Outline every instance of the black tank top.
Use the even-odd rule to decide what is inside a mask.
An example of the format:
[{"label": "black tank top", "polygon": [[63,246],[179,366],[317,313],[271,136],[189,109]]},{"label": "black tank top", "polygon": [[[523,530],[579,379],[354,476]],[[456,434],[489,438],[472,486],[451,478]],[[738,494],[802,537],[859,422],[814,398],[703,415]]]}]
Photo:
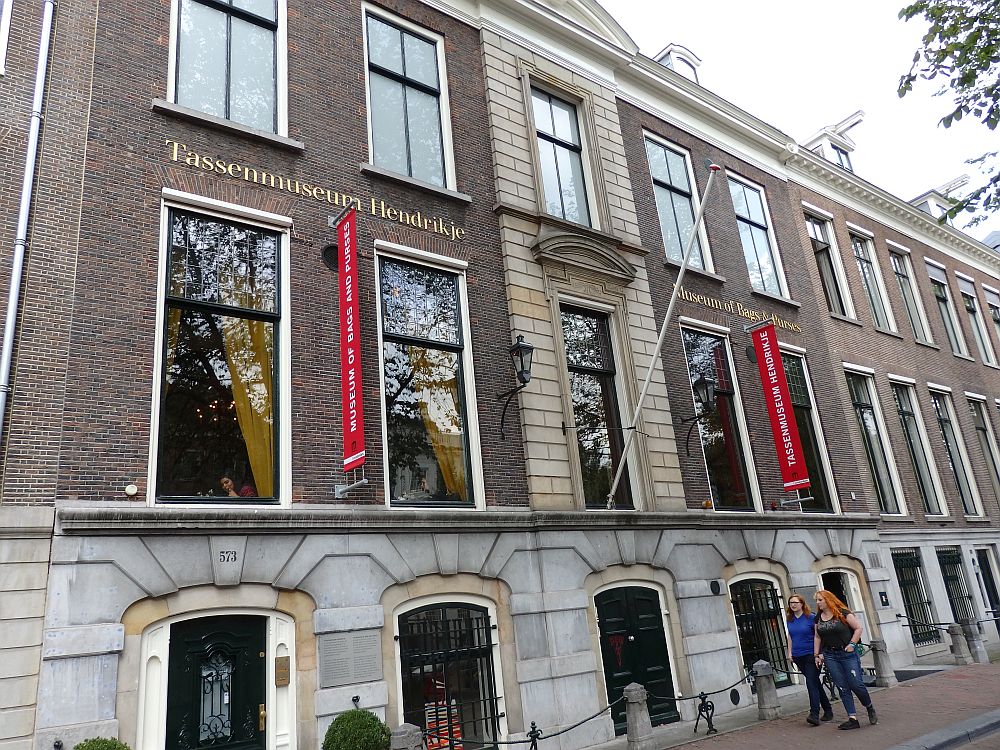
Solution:
[{"label": "black tank top", "polygon": [[853,629],[846,624],[835,617],[826,622],[818,615],[815,624],[815,629],[820,638],[823,649],[842,650],[851,642],[853,634]]}]

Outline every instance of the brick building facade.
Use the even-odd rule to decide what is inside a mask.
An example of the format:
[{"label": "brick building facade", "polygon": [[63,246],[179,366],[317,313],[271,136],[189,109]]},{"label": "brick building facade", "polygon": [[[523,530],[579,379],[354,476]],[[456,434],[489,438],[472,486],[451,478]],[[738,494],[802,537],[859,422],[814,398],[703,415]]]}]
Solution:
[{"label": "brick building facade", "polygon": [[[5,604],[0,681],[0,749],[45,748],[101,733],[142,749],[182,746],[194,735],[267,748],[317,747],[330,720],[355,704],[458,740],[519,739],[533,720],[550,733],[600,710],[634,678],[661,696],[685,696],[738,682],[757,657],[784,662],[783,599],[823,587],[839,591],[900,666],[941,650],[922,629],[905,630],[897,614],[951,621],[997,609],[997,454],[1000,328],[990,317],[1000,278],[997,254],[793,143],[790,138],[642,54],[615,21],[590,0],[560,4],[378,2],[307,6],[297,0],[163,0],[145,11],[74,0],[58,6],[4,441],[0,529]],[[350,205],[357,210],[364,469],[343,473],[335,222]],[[814,486],[801,505],[786,501],[746,326],[774,317]],[[1,96],[12,131],[0,144],[13,165],[23,160],[38,20],[16,1]],[[703,200],[706,222],[660,357],[654,347],[677,274],[680,244]],[[622,706],[552,741],[569,750],[605,742],[624,730]],[[519,334],[534,347],[531,377],[502,422],[503,394],[516,385],[507,349]],[[964,349],[953,355],[931,283],[943,272]],[[650,700],[655,724],[695,718],[692,701]],[[17,179],[0,185],[0,228],[13,237]],[[651,385],[630,452],[622,459],[630,418],[648,373]],[[963,295],[971,286],[978,308],[978,340]],[[912,388],[914,420],[899,416],[903,389]],[[613,473],[624,459],[622,489],[607,503]],[[748,702],[745,682],[718,712]],[[929,486],[943,513],[927,513],[921,499]],[[708,194],[706,159],[723,167]],[[831,315],[831,282],[847,301]],[[910,308],[927,335],[908,329]]]}]

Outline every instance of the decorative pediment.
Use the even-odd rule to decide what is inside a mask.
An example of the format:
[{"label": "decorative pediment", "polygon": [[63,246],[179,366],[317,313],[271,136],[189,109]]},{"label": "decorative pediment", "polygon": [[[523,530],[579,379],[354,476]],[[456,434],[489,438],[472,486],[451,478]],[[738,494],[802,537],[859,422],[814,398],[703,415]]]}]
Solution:
[{"label": "decorative pediment", "polygon": [[625,285],[629,284],[636,276],[635,268],[623,256],[613,244],[593,237],[561,228],[555,228],[543,225],[531,249],[536,261],[542,264],[557,264],[574,266],[599,275],[613,278]]},{"label": "decorative pediment", "polygon": [[636,44],[618,22],[598,3],[591,0],[547,0],[547,4],[568,19],[608,43],[634,55],[638,50]]}]

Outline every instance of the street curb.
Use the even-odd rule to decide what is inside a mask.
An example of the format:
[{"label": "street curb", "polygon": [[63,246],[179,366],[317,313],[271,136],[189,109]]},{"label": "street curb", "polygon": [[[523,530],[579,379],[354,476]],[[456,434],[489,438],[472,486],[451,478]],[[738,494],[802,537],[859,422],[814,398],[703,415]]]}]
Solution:
[{"label": "street curb", "polygon": [[950,750],[970,743],[975,740],[1000,730],[1000,710],[994,710],[894,746],[886,750]]}]

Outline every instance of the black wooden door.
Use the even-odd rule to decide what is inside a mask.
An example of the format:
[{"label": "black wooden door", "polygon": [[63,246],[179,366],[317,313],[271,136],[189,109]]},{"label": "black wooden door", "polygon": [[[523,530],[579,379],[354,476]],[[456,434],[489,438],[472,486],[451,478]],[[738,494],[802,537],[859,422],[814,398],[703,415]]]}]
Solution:
[{"label": "black wooden door", "polygon": [[[977,549],[976,553],[984,588],[986,589],[988,613],[986,618],[1000,618],[1000,590],[994,576],[988,549]],[[995,619],[994,624],[997,630],[1000,635],[1000,619]]]},{"label": "black wooden door", "polygon": [[[596,597],[602,657],[609,701],[613,702],[622,697],[625,686],[632,682],[642,684],[651,695],[647,702],[653,726],[679,720],[679,716],[674,698],[672,680],[660,601],[656,590],[637,586],[629,586],[607,590]],[[626,709],[623,701],[612,708],[616,734],[620,735],[626,733]]]},{"label": "black wooden door", "polygon": [[225,748],[229,750],[265,750],[266,744],[266,617],[233,615],[201,618],[171,624],[167,691],[166,750],[191,750],[203,748]]}]

